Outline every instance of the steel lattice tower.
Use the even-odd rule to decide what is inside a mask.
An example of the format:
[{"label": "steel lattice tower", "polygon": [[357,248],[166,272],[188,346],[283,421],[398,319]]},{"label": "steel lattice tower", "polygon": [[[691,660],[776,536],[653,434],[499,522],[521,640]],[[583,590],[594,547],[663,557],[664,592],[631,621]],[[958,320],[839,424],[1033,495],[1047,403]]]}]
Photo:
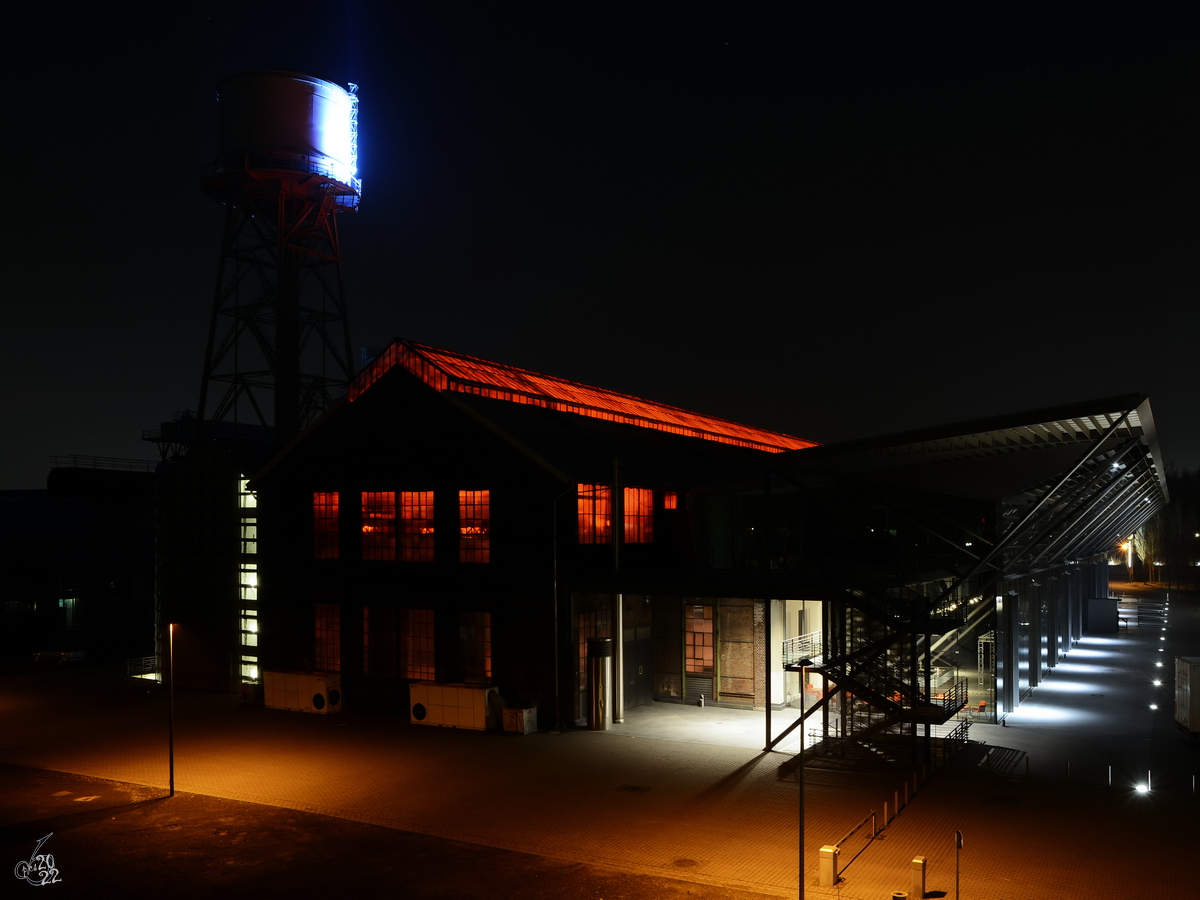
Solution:
[{"label": "steel lattice tower", "polygon": [[273,437],[277,445],[285,444],[327,407],[354,374],[341,268],[337,214],[358,209],[361,183],[357,176],[357,98],[353,84],[348,92],[336,84],[293,72],[266,69],[232,76],[219,83],[218,157],[202,178],[203,193],[226,206],[219,271],[212,308],[198,410],[201,437],[215,435],[219,422],[223,436],[251,438]]}]

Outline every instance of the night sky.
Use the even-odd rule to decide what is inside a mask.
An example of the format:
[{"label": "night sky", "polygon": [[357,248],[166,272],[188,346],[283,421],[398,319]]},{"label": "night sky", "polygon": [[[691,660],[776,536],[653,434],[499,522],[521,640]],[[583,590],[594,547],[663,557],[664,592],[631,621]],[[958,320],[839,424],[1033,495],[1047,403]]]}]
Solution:
[{"label": "night sky", "polygon": [[1167,465],[1200,469],[1197,261],[1197,21],[1165,8],[1064,6],[1017,14],[1008,4],[765,4],[215,3],[104,4],[76,14],[45,3],[9,23],[9,281],[0,336],[6,385],[0,489],[44,487],[52,454],[154,459],[140,432],[197,403],[223,211],[199,192],[199,172],[215,155],[216,81],[242,69],[289,68],[360,87],[362,210],[340,221],[353,346],[379,347],[400,336],[826,442],[1129,392],[1149,393]]}]

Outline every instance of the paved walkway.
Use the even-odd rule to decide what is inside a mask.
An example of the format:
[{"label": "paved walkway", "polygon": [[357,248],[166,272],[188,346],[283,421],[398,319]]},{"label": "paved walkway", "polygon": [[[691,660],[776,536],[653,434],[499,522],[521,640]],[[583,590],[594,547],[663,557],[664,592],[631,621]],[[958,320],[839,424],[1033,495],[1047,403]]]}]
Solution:
[{"label": "paved walkway", "polygon": [[[796,896],[798,795],[796,756],[786,752],[762,753],[763,715],[658,704],[610,731],[519,736],[411,726],[394,718],[348,714],[324,717],[242,707],[225,695],[182,694],[177,698],[176,783],[179,790],[304,810],[469,842],[645,873],[732,885],[780,896]],[[835,842],[913,782],[910,769],[869,761],[813,760],[805,771],[807,895],[870,899],[908,889],[912,856],[928,857],[928,891],[954,897],[953,831],[962,830],[961,882],[963,898],[1079,897],[1137,888],[1149,896],[1186,897],[1195,889],[1187,855],[1192,850],[1196,804],[1189,777],[1200,769],[1200,744],[1173,731],[1168,673],[1161,689],[1150,684],[1155,662],[1193,653],[1200,644],[1200,612],[1172,609],[1169,632],[1129,629],[1111,639],[1084,641],[1004,726],[975,726],[971,737],[981,741],[926,783],[875,842],[862,830],[843,845],[844,880],[837,890],[816,888],[818,846]],[[166,784],[166,707],[161,687],[81,669],[0,679],[0,760],[147,785]],[[1153,793],[1137,794],[1130,786],[1146,766],[1155,772]],[[1114,787],[1107,788],[1106,766],[1114,764]]]}]

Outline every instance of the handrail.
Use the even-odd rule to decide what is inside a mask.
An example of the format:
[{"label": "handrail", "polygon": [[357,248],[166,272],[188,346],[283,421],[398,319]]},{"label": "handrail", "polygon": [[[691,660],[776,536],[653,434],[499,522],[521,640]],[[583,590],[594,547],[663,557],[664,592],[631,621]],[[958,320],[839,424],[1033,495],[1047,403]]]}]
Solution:
[{"label": "handrail", "polygon": [[869,815],[862,820],[858,825],[839,842],[835,846],[839,847],[864,825],[868,820],[872,820],[872,833],[870,839],[866,841],[862,847],[845,864],[838,867],[835,876],[839,875],[843,871],[874,841],[879,832],[878,831],[875,820],[876,814],[873,810]]},{"label": "handrail", "polygon": [[155,471],[158,463],[154,461],[116,458],[70,455],[72,456],[51,456],[51,468],[85,468],[151,472]]},{"label": "handrail", "polygon": [[875,822],[876,816],[876,812],[873,810],[848,833],[834,845],[839,847],[847,840],[855,834],[868,820],[872,820],[872,835],[874,837],[878,833]]},{"label": "handrail", "polygon": [[796,665],[805,659],[812,661],[821,658],[823,650],[820,630],[811,632],[783,640],[782,651],[782,666]]}]

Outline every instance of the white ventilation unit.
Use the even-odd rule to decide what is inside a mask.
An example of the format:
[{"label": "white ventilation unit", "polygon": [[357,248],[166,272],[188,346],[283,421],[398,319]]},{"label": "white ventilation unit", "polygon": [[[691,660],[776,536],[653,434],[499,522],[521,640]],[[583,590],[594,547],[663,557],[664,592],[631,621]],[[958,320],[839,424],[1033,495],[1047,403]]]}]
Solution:
[{"label": "white ventilation unit", "polygon": [[322,714],[336,713],[342,710],[343,699],[339,673],[313,672],[264,672],[264,702],[266,707]]},{"label": "white ventilation unit", "polygon": [[410,721],[415,724],[434,725],[479,730],[487,730],[496,727],[491,696],[497,693],[497,688],[458,684],[440,684],[428,682],[410,683]]}]

